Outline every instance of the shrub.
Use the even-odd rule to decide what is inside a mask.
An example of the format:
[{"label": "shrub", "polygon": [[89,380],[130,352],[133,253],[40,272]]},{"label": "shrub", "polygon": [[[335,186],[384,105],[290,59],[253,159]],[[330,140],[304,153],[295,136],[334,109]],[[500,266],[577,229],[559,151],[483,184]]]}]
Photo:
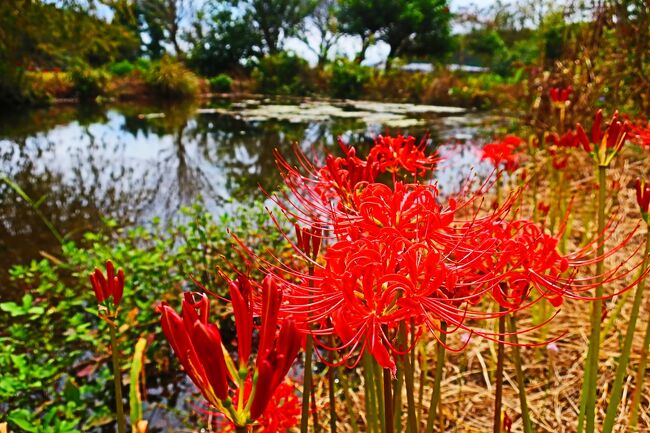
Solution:
[{"label": "shrub", "polygon": [[256,83],[258,90],[266,93],[292,95],[305,95],[311,91],[312,87],[310,81],[311,75],[311,71],[307,62],[303,59],[291,53],[281,52],[281,53],[270,55],[262,58],[253,72],[252,76]]},{"label": "shrub", "polygon": [[225,74],[220,74],[216,76],[209,79],[209,83],[211,91],[220,92],[230,92],[232,87],[232,83],[233,81],[229,75]]},{"label": "shrub", "polygon": [[182,99],[195,97],[198,93],[200,84],[198,77],[179,62],[175,61],[168,57],[164,57],[158,62],[152,64],[148,71],[144,73],[145,82],[155,94],[163,98],[176,99]]},{"label": "shrub", "polygon": [[331,94],[336,97],[343,98],[356,98],[360,96],[363,91],[363,87],[367,84],[371,76],[370,68],[358,64],[345,59],[337,59],[331,66],[331,76],[329,85]]},{"label": "shrub", "polygon": [[109,80],[109,76],[105,71],[98,69],[94,69],[84,63],[79,63],[70,70],[69,78],[72,81],[74,92],[79,99],[84,100],[91,100],[106,93],[106,87]]},{"label": "shrub", "polygon": [[133,64],[127,60],[121,60],[123,61],[113,63],[108,66],[108,70],[111,74],[115,76],[122,77],[130,75],[133,71],[137,69],[136,65]]},{"label": "shrub", "polygon": [[0,106],[6,105],[8,108],[17,104],[30,104],[44,98],[45,95],[39,94],[38,89],[34,88],[33,82],[23,68],[14,66],[0,60]]}]

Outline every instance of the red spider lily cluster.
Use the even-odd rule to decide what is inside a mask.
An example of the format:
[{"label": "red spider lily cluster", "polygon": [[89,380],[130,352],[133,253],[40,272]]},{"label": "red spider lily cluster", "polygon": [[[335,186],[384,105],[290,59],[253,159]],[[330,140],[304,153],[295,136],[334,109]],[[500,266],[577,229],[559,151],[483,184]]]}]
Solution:
[{"label": "red spider lily cluster", "polygon": [[650,122],[645,121],[641,121],[631,126],[631,131],[630,135],[635,142],[646,149],[650,150]]},{"label": "red spider lily cluster", "polygon": [[238,362],[234,363],[223,344],[218,327],[209,322],[209,302],[206,294],[186,292],[182,305],[182,317],[166,304],[159,305],[163,331],[183,367],[206,400],[238,427],[250,425],[263,414],[284,380],[300,349],[301,338],[292,319],[279,320],[278,315],[283,294],[271,276],[267,276],[260,287],[261,297],[259,340],[256,361],[251,367],[249,360],[251,355],[254,326],[254,306],[252,302],[252,285],[246,278],[229,283],[237,334]]},{"label": "red spider lily cluster", "polygon": [[619,153],[625,143],[631,128],[631,123],[620,116],[618,111],[614,113],[609,123],[603,130],[602,126],[603,116],[602,110],[598,110],[595,115],[593,124],[591,130],[591,137],[588,137],[580,123],[576,125],[577,132],[579,140],[585,151],[589,153],[594,161],[601,166],[609,166],[614,157]]},{"label": "red spider lily cluster", "polygon": [[490,161],[496,169],[504,168],[506,171],[511,172],[515,171],[519,165],[519,157],[516,153],[518,149],[524,142],[524,140],[514,135],[508,135],[499,141],[487,144],[483,147],[481,159]]},{"label": "red spider lily cluster", "polygon": [[[500,335],[475,327],[476,320],[496,318],[545,300],[558,308],[566,298],[586,299],[584,292],[593,288],[602,280],[611,281],[627,273],[617,268],[596,277],[580,277],[580,270],[597,259],[588,259],[599,242],[604,242],[605,233],[586,247],[570,255],[562,256],[557,249],[559,235],[552,237],[531,221],[516,218],[512,211],[513,195],[493,211],[481,210],[482,189],[471,193],[469,187],[459,196],[445,199],[429,180],[437,160],[435,155],[426,155],[422,146],[412,147],[413,137],[379,137],[364,159],[354,147],[341,144],[344,156],[327,155],[323,164],[310,161],[298,150],[300,167],[292,166],[278,155],[278,165],[291,192],[274,199],[286,217],[308,228],[297,227],[298,242],[293,245],[303,264],[255,256],[240,240],[240,246],[250,255],[252,264],[284,281],[285,300],[280,313],[295,319],[323,348],[340,352],[342,363],[354,367],[364,353],[370,353],[382,367],[395,371],[397,355],[401,354],[395,337],[402,326],[417,336],[427,329],[438,335],[443,321],[452,331],[462,329],[493,339],[501,339]],[[524,141],[509,135],[499,145],[513,150]],[[389,185],[376,180],[383,173],[391,173],[393,180]],[[490,301],[501,308],[489,308]]]},{"label": "red spider lily cluster", "polygon": [[553,104],[564,104],[568,101],[573,90],[572,86],[568,86],[564,88],[554,87],[549,89],[549,96]]},{"label": "red spider lily cluster", "polygon": [[109,259],[106,263],[106,277],[98,267],[89,277],[92,286],[98,303],[102,304],[110,298],[112,299],[114,307],[117,307],[121,301],[124,289],[124,273],[122,269],[119,269],[115,274],[115,268],[112,262]]}]

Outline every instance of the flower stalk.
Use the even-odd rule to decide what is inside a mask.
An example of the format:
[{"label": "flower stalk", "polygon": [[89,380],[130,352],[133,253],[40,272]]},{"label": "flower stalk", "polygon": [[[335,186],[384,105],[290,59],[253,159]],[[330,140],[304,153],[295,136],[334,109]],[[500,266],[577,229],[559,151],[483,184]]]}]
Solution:
[{"label": "flower stalk", "polygon": [[520,408],[522,417],[524,433],[533,433],[527,400],[521,352],[518,339],[516,321],[514,315],[508,315],[507,321],[512,343],[513,356],[516,372],[517,385],[519,389]]},{"label": "flower stalk", "polygon": [[[496,384],[495,395],[495,403],[493,427],[493,433],[501,433],[502,408],[503,386],[503,372],[505,353],[504,343],[499,341],[497,351],[497,363],[495,377]],[[498,318],[498,335],[505,335],[505,315],[503,314]],[[503,313],[504,309],[500,306],[500,311]]]},{"label": "flower stalk", "polygon": [[[591,331],[589,347],[586,361],[581,404],[581,411],[578,423],[578,432],[582,431],[583,422],[585,424],[587,433],[594,433],[595,429],[595,413],[597,385],[601,327],[603,286],[598,284],[595,290],[595,300],[593,301],[591,315]],[[603,233],[605,228],[606,177],[607,169],[607,165],[598,165],[598,179],[599,187],[598,198],[597,233]],[[596,262],[596,275],[602,275],[604,271],[604,244],[602,241],[597,244],[597,257],[602,258]]]},{"label": "flower stalk", "polygon": [[117,342],[116,331],[115,326],[109,324],[110,331],[112,362],[114,381],[117,423],[118,433],[126,433],[126,421],[124,412],[122,392],[121,370],[119,360],[119,352]]},{"label": "flower stalk", "polygon": [[[646,241],[644,257],[644,262],[640,270],[641,274],[641,279],[637,287],[634,298],[623,346],[617,367],[615,378],[610,395],[611,395],[603,427],[602,433],[611,433],[614,427],[618,406],[622,397],[622,389],[628,366],[635,331],[635,327],[640,311],[645,285],[645,279],[643,275],[647,267],[647,261],[650,254],[650,222],[646,228]],[[635,398],[640,395],[640,389],[643,381],[640,375],[640,381],[637,381],[637,389],[635,393]],[[639,199],[642,215],[647,218],[647,208],[644,216],[643,201]],[[637,183],[637,191],[640,191],[640,183]],[[638,409],[633,407],[633,413]],[[642,358],[643,363],[648,361]],[[639,372],[643,371],[639,368]],[[646,341],[648,337],[646,334]]]},{"label": "flower stalk", "polygon": [[446,338],[447,322],[440,322],[440,335],[438,341],[436,353],[436,366],[434,376],[434,381],[432,389],[430,407],[426,427],[426,433],[432,433],[434,424],[436,418],[437,410],[440,398],[441,386],[446,349]]}]

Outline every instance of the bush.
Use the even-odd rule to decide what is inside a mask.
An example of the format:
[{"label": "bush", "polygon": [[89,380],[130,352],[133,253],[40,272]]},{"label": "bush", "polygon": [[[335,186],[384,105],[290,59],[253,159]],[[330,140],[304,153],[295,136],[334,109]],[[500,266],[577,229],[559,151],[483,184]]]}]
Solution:
[{"label": "bush", "polygon": [[4,106],[11,107],[17,105],[28,104],[32,104],[46,99],[46,95],[42,93],[35,87],[33,82],[23,68],[14,66],[0,60],[0,106]]},{"label": "bush", "polygon": [[72,82],[75,95],[82,100],[91,100],[106,93],[106,87],[109,80],[109,76],[105,71],[98,69],[94,69],[84,63],[79,63],[70,70],[70,79]]},{"label": "bush", "polygon": [[220,92],[230,92],[232,87],[233,80],[226,74],[220,74],[216,76],[209,79],[209,83],[211,91]]},{"label": "bush", "polygon": [[310,81],[311,75],[311,71],[307,62],[303,59],[291,53],[282,52],[277,54],[267,56],[261,59],[259,63],[253,72],[252,76],[256,83],[258,90],[265,93],[292,95],[297,95],[301,96],[305,95],[311,91],[313,86]]},{"label": "bush", "polygon": [[193,98],[198,94],[200,85],[199,78],[182,64],[168,57],[164,57],[158,62],[152,64],[148,71],[145,72],[144,77],[146,83],[154,93],[163,98],[176,99],[180,99]]},{"label": "bush", "polygon": [[135,69],[136,71],[136,66],[127,60],[122,60],[122,61],[110,64],[108,67],[108,71],[114,76],[123,77],[132,74]]},{"label": "bush", "polygon": [[345,59],[337,59],[331,66],[331,76],[329,86],[332,96],[343,98],[357,98],[362,94],[364,85],[370,80],[371,74],[370,68],[358,64]]}]

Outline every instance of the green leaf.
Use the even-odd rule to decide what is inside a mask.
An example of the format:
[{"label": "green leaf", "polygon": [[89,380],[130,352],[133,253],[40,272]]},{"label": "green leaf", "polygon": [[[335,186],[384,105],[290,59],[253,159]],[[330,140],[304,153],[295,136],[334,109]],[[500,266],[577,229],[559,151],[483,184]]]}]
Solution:
[{"label": "green leaf", "polygon": [[33,432],[35,433],[39,431],[39,426],[32,423],[29,412],[24,409],[20,409],[10,413],[8,417],[8,421],[17,425],[21,429],[27,432]]}]

